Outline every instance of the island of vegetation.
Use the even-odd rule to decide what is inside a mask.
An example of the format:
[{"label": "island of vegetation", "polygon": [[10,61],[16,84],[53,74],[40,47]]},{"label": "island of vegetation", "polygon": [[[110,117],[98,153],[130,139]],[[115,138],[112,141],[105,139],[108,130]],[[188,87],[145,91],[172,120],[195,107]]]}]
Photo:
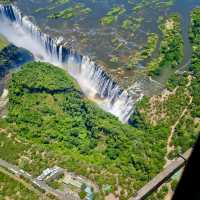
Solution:
[{"label": "island of vegetation", "polygon": [[119,16],[123,14],[126,10],[125,8],[118,6],[116,6],[112,8],[100,21],[102,25],[110,25],[115,22],[117,21],[118,17]]},{"label": "island of vegetation", "polygon": [[160,52],[159,57],[156,58],[151,61],[147,64],[147,68],[149,72],[150,75],[155,75],[153,74],[159,75],[161,70],[164,68],[175,68],[181,63],[183,56],[183,40],[181,30],[181,19],[179,15],[172,15],[166,19],[162,18],[159,19],[160,29],[162,31],[163,37],[160,46]]},{"label": "island of vegetation", "polygon": [[[53,13],[54,14],[48,16],[49,20],[50,19],[62,18],[66,20],[74,17],[85,15],[89,14],[92,10],[89,8],[84,6],[84,4],[78,3],[76,4],[72,7],[67,8],[64,10],[59,12]],[[41,10],[42,9],[38,10],[37,9],[37,13],[39,11],[43,11],[43,9]],[[65,3],[67,2],[65,2],[58,2],[62,4]]]}]

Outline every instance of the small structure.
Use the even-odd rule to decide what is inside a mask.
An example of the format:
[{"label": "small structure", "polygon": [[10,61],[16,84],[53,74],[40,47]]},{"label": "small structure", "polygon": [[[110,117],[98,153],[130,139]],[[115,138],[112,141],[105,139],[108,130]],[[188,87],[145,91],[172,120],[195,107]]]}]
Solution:
[{"label": "small structure", "polygon": [[83,184],[84,185],[87,185],[85,186],[93,188],[94,192],[98,192],[99,190],[99,189],[98,185],[94,184],[93,182],[82,176],[79,176],[74,173],[68,172],[66,172],[64,176],[64,178],[63,183],[67,185],[69,184],[74,186],[78,188],[81,188]]},{"label": "small structure", "polygon": [[76,187],[81,188],[81,187],[84,182],[84,180],[83,180],[78,176],[76,176],[72,173],[69,173],[65,174],[65,176],[63,182],[66,184],[70,184]]},{"label": "small structure", "polygon": [[63,169],[59,167],[56,166],[52,168],[48,168],[43,171],[41,175],[37,177],[37,180],[42,181],[49,182],[53,180],[58,178],[64,174],[64,169]]}]

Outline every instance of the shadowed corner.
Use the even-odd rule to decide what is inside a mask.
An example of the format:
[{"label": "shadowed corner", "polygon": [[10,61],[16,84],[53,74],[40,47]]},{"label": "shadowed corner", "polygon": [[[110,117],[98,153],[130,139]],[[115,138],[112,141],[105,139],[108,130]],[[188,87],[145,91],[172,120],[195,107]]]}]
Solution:
[{"label": "shadowed corner", "polygon": [[193,149],[193,151],[187,163],[183,173],[180,181],[177,187],[174,195],[172,199],[173,200],[200,200],[200,190],[199,186],[200,178],[200,137],[199,137]]}]

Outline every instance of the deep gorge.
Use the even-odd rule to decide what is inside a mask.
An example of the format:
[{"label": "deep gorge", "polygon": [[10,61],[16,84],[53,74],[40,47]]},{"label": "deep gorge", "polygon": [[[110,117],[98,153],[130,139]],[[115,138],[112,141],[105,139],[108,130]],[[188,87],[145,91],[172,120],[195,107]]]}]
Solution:
[{"label": "deep gorge", "polygon": [[138,83],[135,83],[130,89],[126,90],[122,89],[101,67],[97,65],[87,56],[83,56],[76,52],[66,48],[56,40],[52,39],[51,37],[44,33],[40,32],[40,29],[31,22],[27,17],[22,15],[18,8],[12,5],[0,5],[0,25],[4,28],[0,30],[0,33],[6,37],[9,41],[19,47],[22,47],[28,50],[34,55],[35,59],[43,61],[48,62],[57,66],[60,66],[65,69],[76,79],[85,95],[89,98],[95,101],[100,107],[116,116],[123,122],[127,122],[130,116],[134,110],[134,105],[137,101],[141,99],[143,95]]}]

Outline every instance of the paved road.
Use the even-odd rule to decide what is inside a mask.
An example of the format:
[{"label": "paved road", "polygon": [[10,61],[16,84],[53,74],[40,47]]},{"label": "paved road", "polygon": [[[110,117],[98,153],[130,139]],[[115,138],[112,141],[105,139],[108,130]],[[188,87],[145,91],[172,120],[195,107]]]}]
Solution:
[{"label": "paved road", "polygon": [[54,189],[53,188],[48,186],[44,181],[40,181],[34,178],[28,173],[14,165],[11,164],[1,159],[0,160],[0,166],[11,172],[16,175],[16,176],[25,178],[29,180],[33,185],[34,186],[38,187],[43,191],[47,193],[49,193],[53,195],[59,199],[62,200],[79,200],[80,198],[78,196],[71,192],[70,191],[64,192]]},{"label": "paved road", "polygon": [[154,191],[167,180],[181,168],[185,165],[186,159],[187,161],[190,155],[191,155],[192,149],[193,148],[191,148],[183,154],[183,155],[176,159],[170,164],[160,173],[156,176],[149,182],[136,193],[134,197],[133,197],[128,200],[142,200],[144,199]]}]

